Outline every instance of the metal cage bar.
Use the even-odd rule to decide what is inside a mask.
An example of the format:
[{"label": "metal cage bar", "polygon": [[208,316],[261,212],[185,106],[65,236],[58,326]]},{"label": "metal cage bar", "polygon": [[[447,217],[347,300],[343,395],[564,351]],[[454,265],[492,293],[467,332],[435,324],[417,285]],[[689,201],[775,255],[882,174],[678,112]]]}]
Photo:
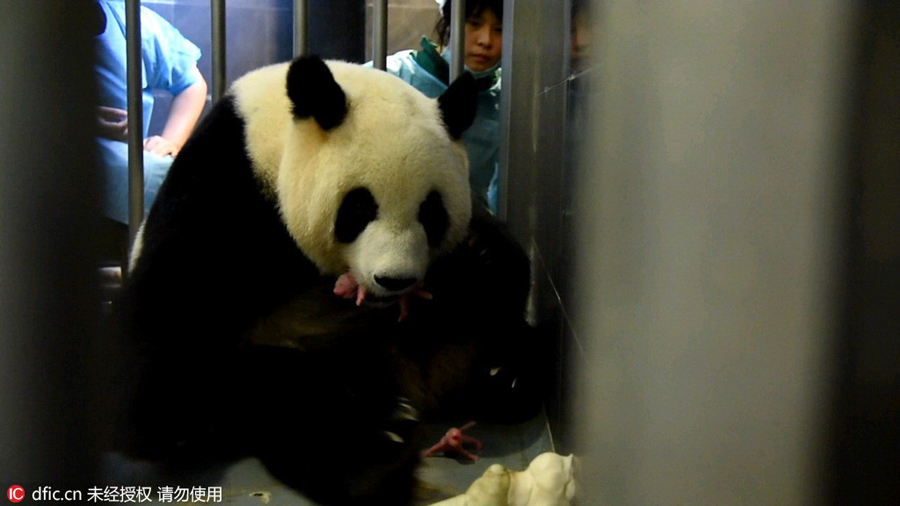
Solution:
[{"label": "metal cage bar", "polygon": [[210,8],[211,10],[211,40],[212,62],[212,97],[213,103],[217,102],[225,93],[227,80],[226,79],[226,21],[225,0],[211,0]]},{"label": "metal cage bar", "polygon": [[388,11],[387,0],[374,0],[373,5],[373,18],[372,22],[373,30],[373,66],[378,69],[386,70],[387,49],[388,17]]},{"label": "metal cage bar", "polygon": [[451,30],[450,43],[451,47],[450,76],[450,82],[452,82],[464,72],[465,30],[465,0],[456,0],[451,5]]},{"label": "metal cage bar", "polygon": [[127,77],[127,116],[130,127],[127,134],[128,151],[129,195],[129,236],[132,242],[136,236],[143,219],[144,197],[143,128],[143,104],[141,27],[140,0],[127,0],[126,5],[126,42],[127,48],[126,57],[127,65],[126,69]]},{"label": "metal cage bar", "polygon": [[294,34],[293,38],[294,52],[295,57],[305,54],[308,50],[309,28],[309,0],[294,0]]}]

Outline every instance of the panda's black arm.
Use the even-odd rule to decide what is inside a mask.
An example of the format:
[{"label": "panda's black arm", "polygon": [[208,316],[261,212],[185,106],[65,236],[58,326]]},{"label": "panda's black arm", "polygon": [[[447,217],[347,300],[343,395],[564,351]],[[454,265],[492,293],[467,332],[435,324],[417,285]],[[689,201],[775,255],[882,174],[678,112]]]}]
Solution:
[{"label": "panda's black arm", "polygon": [[132,419],[144,448],[160,454],[207,429],[215,420],[208,410],[196,410],[197,401],[210,405],[225,405],[239,339],[259,316],[320,279],[317,268],[301,253],[283,227],[274,204],[262,192],[245,149],[244,124],[231,98],[222,99],[202,122],[176,158],[144,224],[140,252],[124,288],[125,329],[135,346],[139,368],[135,369],[137,397],[132,404]]},{"label": "panda's black arm", "polygon": [[153,308],[157,318],[163,318],[171,311],[204,320],[229,310],[244,313],[257,306],[269,306],[274,300],[286,298],[304,285],[316,281],[319,272],[300,251],[285,229],[273,200],[266,195],[255,174],[245,146],[245,126],[232,99],[227,97],[218,103],[199,126],[174,162],[144,225],[141,252],[131,276],[137,290],[148,292],[142,302],[151,306],[162,304],[168,309]]}]

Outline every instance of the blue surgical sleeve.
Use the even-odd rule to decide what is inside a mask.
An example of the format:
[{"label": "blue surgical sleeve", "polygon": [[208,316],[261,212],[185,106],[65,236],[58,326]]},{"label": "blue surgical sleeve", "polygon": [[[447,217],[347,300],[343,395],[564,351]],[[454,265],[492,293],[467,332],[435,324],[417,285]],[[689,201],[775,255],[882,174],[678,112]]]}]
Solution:
[{"label": "blue surgical sleeve", "polygon": [[150,9],[142,8],[142,38],[144,42],[144,58],[147,71],[147,86],[152,89],[164,89],[176,96],[197,81],[194,69],[201,55],[200,49],[181,34],[181,32],[159,15]]}]

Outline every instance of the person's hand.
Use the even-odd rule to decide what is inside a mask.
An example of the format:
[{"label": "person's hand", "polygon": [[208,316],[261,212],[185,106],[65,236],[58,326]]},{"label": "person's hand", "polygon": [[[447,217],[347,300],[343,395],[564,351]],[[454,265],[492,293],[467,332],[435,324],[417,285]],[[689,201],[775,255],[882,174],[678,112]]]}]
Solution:
[{"label": "person's hand", "polygon": [[165,156],[170,155],[176,157],[181,147],[176,143],[171,141],[163,137],[156,135],[157,136],[152,136],[145,139],[143,145],[145,150],[159,156]]},{"label": "person's hand", "polygon": [[127,111],[121,109],[103,106],[97,107],[97,116],[99,128],[99,135],[104,138],[123,142],[127,142],[128,126],[127,115]]}]

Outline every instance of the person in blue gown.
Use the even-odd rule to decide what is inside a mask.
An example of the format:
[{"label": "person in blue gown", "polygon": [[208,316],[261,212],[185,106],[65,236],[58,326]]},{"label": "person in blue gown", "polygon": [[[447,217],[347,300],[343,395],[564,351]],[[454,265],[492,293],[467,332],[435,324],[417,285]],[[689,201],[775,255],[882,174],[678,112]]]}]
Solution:
[{"label": "person in blue gown", "polygon": [[[479,100],[476,118],[473,124],[463,135],[470,166],[470,184],[474,201],[495,214],[498,208],[499,120],[500,94],[501,90],[500,65],[502,49],[503,0],[467,0],[465,11],[466,21],[465,26],[464,61],[465,69],[476,77],[479,88]],[[439,39],[436,43],[423,36],[421,50],[403,50],[387,57],[386,70],[411,84],[428,96],[434,98],[439,96],[447,89],[450,71],[449,62],[453,55],[449,48],[451,0],[441,1],[441,18],[437,27]]]},{"label": "person in blue gown", "polygon": [[[143,124],[138,126],[142,130],[144,141],[144,199],[145,213],[150,207],[174,158],[189,136],[197,122],[207,101],[207,84],[196,66],[201,54],[198,47],[186,38],[163,17],[146,7],[141,7]],[[96,38],[96,69],[99,98],[97,113],[100,136],[97,141],[103,171],[102,214],[121,223],[128,224],[128,158],[127,131],[134,126],[129,123],[127,115],[126,34],[125,0],[96,0],[105,17],[105,28]],[[159,135],[149,136],[149,126],[154,104],[153,90],[165,90],[173,96],[171,108],[162,131]]]}]

